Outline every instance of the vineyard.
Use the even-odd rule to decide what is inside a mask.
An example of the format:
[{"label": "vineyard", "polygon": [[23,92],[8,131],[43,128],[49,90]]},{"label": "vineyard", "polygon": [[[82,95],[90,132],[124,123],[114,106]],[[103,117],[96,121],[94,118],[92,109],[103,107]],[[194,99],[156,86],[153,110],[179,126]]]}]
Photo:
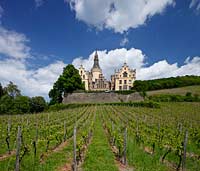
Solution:
[{"label": "vineyard", "polygon": [[91,105],[58,111],[38,114],[20,115],[4,115],[0,117],[0,171],[12,170],[37,171],[68,171],[72,170],[79,171],[126,171],[156,171],[174,171],[178,170],[189,171],[200,171],[200,104],[195,102],[191,103],[180,102],[178,103],[161,103],[160,108],[126,106],[116,105]]}]

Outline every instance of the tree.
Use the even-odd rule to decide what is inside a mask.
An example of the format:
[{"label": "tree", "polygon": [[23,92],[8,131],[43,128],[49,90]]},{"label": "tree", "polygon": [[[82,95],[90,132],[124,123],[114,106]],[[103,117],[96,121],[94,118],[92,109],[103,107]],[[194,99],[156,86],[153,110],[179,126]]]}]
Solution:
[{"label": "tree", "polygon": [[4,90],[0,82],[0,99],[4,94]]},{"label": "tree", "polygon": [[30,98],[26,96],[17,96],[14,100],[13,113],[19,114],[28,113],[30,112]]},{"label": "tree", "polygon": [[83,89],[84,89],[84,86],[82,82],[81,78],[77,69],[71,64],[68,64],[63,70],[63,72],[55,83],[54,82],[53,89],[51,89],[49,93],[49,97],[51,98],[50,105],[53,104],[57,103],[61,103],[63,99],[63,95],[68,95],[66,94],[71,93],[76,90]]},{"label": "tree", "polygon": [[0,100],[0,113],[3,114],[8,114],[13,113],[11,112],[13,107],[13,103],[14,101],[12,97],[6,94],[7,95],[3,95]]},{"label": "tree", "polygon": [[12,84],[14,83],[10,81],[9,83],[5,88],[6,93],[13,98],[14,98],[21,95],[21,93],[17,86],[18,85]]},{"label": "tree", "polygon": [[44,98],[40,96],[35,96],[37,97],[32,97],[30,100],[31,103],[30,106],[31,104],[30,109],[31,114],[32,113],[36,112],[36,113],[44,111],[46,109],[47,105]]}]

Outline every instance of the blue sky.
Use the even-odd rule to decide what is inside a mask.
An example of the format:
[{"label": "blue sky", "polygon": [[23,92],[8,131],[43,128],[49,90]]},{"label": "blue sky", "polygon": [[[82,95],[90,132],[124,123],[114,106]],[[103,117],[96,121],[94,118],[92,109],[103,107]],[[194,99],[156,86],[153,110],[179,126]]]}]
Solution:
[{"label": "blue sky", "polygon": [[94,51],[98,50],[100,60],[100,64],[107,79],[108,77],[126,61],[130,67],[137,69],[137,79],[150,79],[182,75],[200,75],[200,0],[126,0],[122,1],[118,0],[18,0],[14,1],[8,0],[0,0],[0,82],[5,86],[10,80],[17,84],[22,91],[23,94],[32,96],[39,95],[47,97],[48,92],[66,64],[72,63],[77,67],[82,63],[88,71],[92,64]]}]

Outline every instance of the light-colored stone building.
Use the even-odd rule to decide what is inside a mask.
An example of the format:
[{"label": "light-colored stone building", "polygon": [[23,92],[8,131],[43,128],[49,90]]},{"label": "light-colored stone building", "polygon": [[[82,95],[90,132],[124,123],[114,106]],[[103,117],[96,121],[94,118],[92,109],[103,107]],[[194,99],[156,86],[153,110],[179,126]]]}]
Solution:
[{"label": "light-colored stone building", "polygon": [[124,63],[124,64],[120,70],[116,71],[114,75],[111,76],[111,90],[117,90],[115,91],[122,90],[130,90],[133,86],[133,84],[136,78],[136,70],[134,69],[135,70],[130,69],[126,63]]},{"label": "light-colored stone building", "polygon": [[111,76],[111,82],[106,80],[103,74],[99,64],[99,61],[97,52],[96,51],[94,58],[94,62],[91,72],[86,71],[82,65],[81,65],[79,69],[79,73],[82,79],[82,81],[85,85],[85,90],[90,91],[97,91],[116,90],[130,90],[136,78],[136,70],[131,70],[125,62],[124,64],[120,70],[116,71],[114,75]]},{"label": "light-colored stone building", "polygon": [[94,91],[103,91],[110,90],[110,82],[106,80],[99,65],[99,61],[97,52],[96,52],[94,57],[94,61],[93,68],[92,66],[91,72],[86,71],[82,65],[80,66],[79,71],[80,77],[81,75],[82,80],[85,85],[85,90]]}]

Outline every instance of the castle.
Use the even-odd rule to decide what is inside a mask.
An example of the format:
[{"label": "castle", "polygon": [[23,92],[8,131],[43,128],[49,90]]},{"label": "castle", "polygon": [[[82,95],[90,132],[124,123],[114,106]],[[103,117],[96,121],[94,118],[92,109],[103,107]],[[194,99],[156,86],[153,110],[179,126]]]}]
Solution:
[{"label": "castle", "polygon": [[107,81],[103,75],[102,70],[100,67],[99,62],[97,51],[96,50],[94,57],[94,62],[91,72],[85,70],[83,66],[81,65],[79,69],[79,73],[81,77],[82,81],[85,85],[85,90],[90,91],[97,91],[122,90],[130,90],[133,86],[133,84],[136,78],[136,70],[131,70],[125,62],[121,69],[115,72],[114,75],[111,75],[111,81]]}]

